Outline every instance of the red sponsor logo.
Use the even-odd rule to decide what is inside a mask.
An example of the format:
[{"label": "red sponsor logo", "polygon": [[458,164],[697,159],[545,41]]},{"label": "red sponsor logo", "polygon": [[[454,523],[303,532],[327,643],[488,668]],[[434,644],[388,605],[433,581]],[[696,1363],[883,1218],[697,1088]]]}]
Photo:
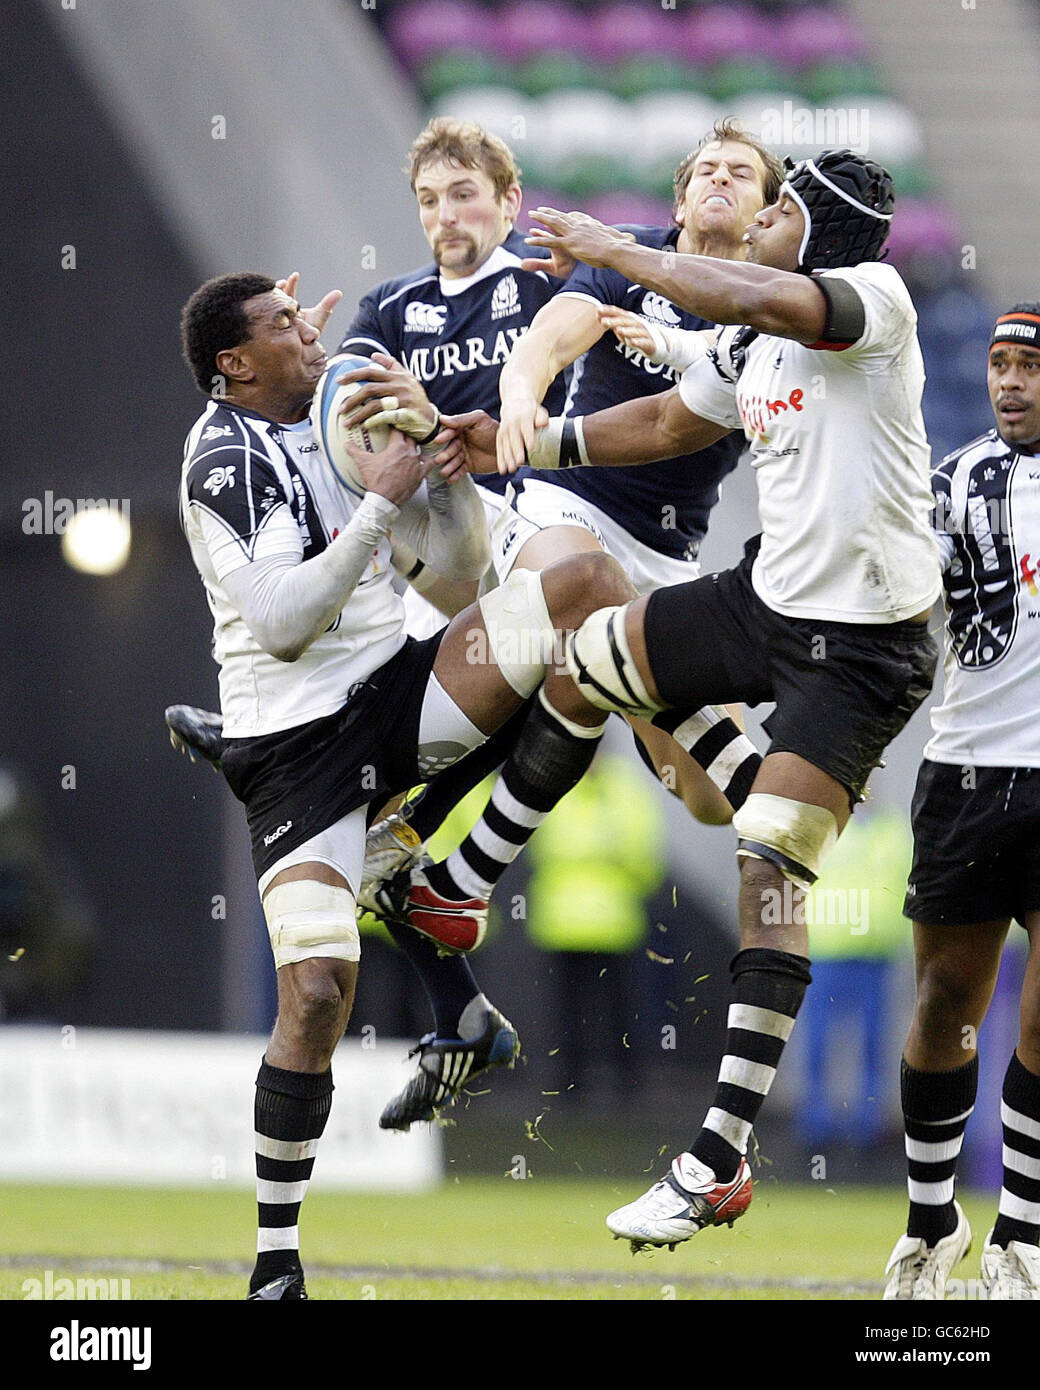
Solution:
[{"label": "red sponsor logo", "polygon": [[767,428],[770,421],[789,411],[799,413],[803,410],[804,391],[800,388],[794,388],[787,398],[770,398],[759,395],[739,397],[739,409],[746,428],[763,439],[768,439]]}]

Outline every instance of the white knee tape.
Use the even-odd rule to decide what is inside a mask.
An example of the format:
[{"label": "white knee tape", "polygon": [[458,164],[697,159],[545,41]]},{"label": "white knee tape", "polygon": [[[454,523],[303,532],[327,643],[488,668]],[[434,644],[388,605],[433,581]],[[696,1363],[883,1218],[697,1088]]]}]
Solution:
[{"label": "white knee tape", "polygon": [[738,855],[768,860],[776,865],[787,878],[800,887],[809,889],[816,880],[825,859],[839,836],[837,823],[832,813],[825,808],[774,795],[752,793],[735,815],[732,823],[739,836]]},{"label": "white knee tape", "polygon": [[602,709],[626,713],[655,713],[667,707],[651,698],[632,657],[625,630],[626,606],[614,606],[596,610],[569,639],[566,648],[566,662],[569,673],[581,692],[590,703]]},{"label": "white knee tape", "polygon": [[555,634],[543,593],[540,574],[530,570],[514,569],[500,586],[478,600],[493,658],[505,679],[516,692],[525,698],[531,695],[541,683],[553,658]]},{"label": "white knee tape", "polygon": [[351,890],[307,879],[280,884],[267,892],[263,902],[276,968],[314,957],[327,957],[356,962],[360,959],[360,936],[357,925],[357,903]]}]

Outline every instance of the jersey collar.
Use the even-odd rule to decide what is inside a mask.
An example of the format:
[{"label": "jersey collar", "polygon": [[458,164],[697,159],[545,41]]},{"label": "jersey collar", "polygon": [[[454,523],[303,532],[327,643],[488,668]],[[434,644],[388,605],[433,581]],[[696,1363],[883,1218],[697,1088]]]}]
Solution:
[{"label": "jersey collar", "polygon": [[507,250],[504,245],[500,245],[492,252],[484,263],[470,276],[456,279],[446,279],[443,275],[439,276],[441,293],[446,297],[453,297],[464,293],[482,280],[510,268],[515,269],[520,266],[520,259],[513,253]]}]

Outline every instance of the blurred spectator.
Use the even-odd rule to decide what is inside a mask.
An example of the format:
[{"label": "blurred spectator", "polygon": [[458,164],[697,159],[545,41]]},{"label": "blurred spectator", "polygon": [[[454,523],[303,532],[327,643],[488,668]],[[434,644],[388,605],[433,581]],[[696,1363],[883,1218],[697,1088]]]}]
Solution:
[{"label": "blurred spectator", "polygon": [[89,958],[92,930],[88,911],[69,889],[41,830],[39,808],[34,797],[9,769],[0,766],[0,1019],[20,1021],[37,1018],[56,1018],[67,1005],[82,978]]}]

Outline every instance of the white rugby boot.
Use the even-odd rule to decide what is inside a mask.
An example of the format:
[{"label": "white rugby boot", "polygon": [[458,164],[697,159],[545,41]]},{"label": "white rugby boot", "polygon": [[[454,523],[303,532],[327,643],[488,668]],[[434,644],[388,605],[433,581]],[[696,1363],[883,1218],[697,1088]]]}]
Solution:
[{"label": "white rugby boot", "polygon": [[983,1248],[981,1266],[982,1297],[990,1301],[1005,1300],[1040,1300],[1040,1247],[1015,1241],[1010,1242],[1006,1249],[989,1243],[994,1232],[990,1231]]},{"label": "white rugby boot", "polygon": [[958,1202],[954,1202],[958,1222],[953,1232],[939,1241],[934,1247],[928,1247],[923,1239],[903,1235],[896,1243],[885,1270],[887,1281],[882,1300],[921,1301],[945,1300],[947,1282],[954,1268],[970,1252],[972,1240],[970,1226]]},{"label": "white rugby boot", "polygon": [[736,1175],[730,1182],[719,1183],[713,1170],[685,1151],[673,1160],[670,1172],[635,1201],[612,1212],[606,1219],[607,1226],[617,1239],[629,1239],[634,1254],[645,1246],[667,1246],[671,1249],[706,1227],[724,1224],[730,1225],[747,1210],[752,1198],[752,1175],[746,1159],[742,1158]]}]

